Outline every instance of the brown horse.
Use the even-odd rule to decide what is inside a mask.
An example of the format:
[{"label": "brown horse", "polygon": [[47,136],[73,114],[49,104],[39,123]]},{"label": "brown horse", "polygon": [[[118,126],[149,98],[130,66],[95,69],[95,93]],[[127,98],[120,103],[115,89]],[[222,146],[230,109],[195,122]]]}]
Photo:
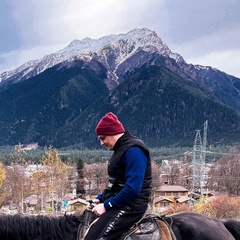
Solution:
[{"label": "brown horse", "polygon": [[[151,228],[151,222],[157,222],[158,233],[163,234],[160,222],[165,222],[170,228],[170,233],[172,230],[172,239],[181,240],[240,240],[240,221],[232,220],[223,220],[207,217],[207,216],[191,212],[182,212],[164,217],[162,217],[155,215],[149,215],[144,218],[142,223],[138,223],[145,226],[146,232],[139,235],[135,235],[134,238],[125,235],[120,239],[144,239],[159,240],[161,239],[159,235],[149,235],[152,229],[146,229],[147,227]],[[61,217],[33,216],[19,215],[0,215],[0,239],[3,240],[77,240],[79,230],[83,224],[84,219],[83,215],[77,216],[73,215],[69,216],[66,215]]]}]

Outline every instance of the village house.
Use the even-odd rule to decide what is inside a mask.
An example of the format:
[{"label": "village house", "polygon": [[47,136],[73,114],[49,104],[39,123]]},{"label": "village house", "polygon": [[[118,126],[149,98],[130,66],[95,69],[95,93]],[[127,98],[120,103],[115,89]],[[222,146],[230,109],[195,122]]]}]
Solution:
[{"label": "village house", "polygon": [[189,199],[190,199],[188,196],[188,189],[185,188],[181,186],[171,185],[165,185],[160,187],[154,191],[153,203],[153,207],[162,211],[166,209],[168,207],[174,204],[187,204]]},{"label": "village house", "polygon": [[88,202],[86,200],[79,198],[76,199],[68,201],[68,204],[70,212],[82,211],[87,208]]}]

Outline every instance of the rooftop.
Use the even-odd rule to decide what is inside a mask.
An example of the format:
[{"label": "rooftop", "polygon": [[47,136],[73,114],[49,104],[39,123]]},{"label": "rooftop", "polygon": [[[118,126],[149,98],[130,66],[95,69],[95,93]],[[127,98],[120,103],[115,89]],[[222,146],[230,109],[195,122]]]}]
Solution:
[{"label": "rooftop", "polygon": [[188,189],[185,188],[181,186],[175,185],[165,185],[163,186],[162,186],[157,189],[156,190],[156,191],[167,192],[188,192]]}]

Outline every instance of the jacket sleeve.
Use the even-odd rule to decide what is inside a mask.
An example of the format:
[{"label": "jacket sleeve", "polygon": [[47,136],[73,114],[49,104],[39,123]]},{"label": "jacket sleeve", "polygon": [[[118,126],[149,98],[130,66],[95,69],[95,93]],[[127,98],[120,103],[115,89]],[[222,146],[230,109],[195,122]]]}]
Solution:
[{"label": "jacket sleeve", "polygon": [[132,201],[135,197],[137,197],[141,190],[143,184],[147,163],[147,157],[142,150],[138,147],[134,146],[134,147],[129,148],[127,152],[125,154],[121,162],[125,165],[126,171],[125,170],[126,183],[123,189],[115,196],[108,199],[104,202],[104,206],[106,210],[108,210],[112,208],[117,208],[122,207],[126,205]]}]

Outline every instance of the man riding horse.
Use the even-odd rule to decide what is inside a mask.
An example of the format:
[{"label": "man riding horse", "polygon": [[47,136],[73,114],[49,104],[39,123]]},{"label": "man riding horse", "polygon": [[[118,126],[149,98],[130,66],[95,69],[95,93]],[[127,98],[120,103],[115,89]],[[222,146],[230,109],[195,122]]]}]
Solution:
[{"label": "man riding horse", "polygon": [[151,192],[151,163],[149,151],[142,140],[132,135],[129,131],[125,131],[122,123],[118,120],[117,116],[110,112],[101,119],[96,128],[96,134],[101,144],[109,150],[114,151],[109,161],[108,167],[109,181],[104,191],[96,197],[94,201],[96,204],[92,210],[100,218],[91,226],[84,239],[87,240],[116,240],[135,223],[139,221],[143,216],[147,209]]}]

